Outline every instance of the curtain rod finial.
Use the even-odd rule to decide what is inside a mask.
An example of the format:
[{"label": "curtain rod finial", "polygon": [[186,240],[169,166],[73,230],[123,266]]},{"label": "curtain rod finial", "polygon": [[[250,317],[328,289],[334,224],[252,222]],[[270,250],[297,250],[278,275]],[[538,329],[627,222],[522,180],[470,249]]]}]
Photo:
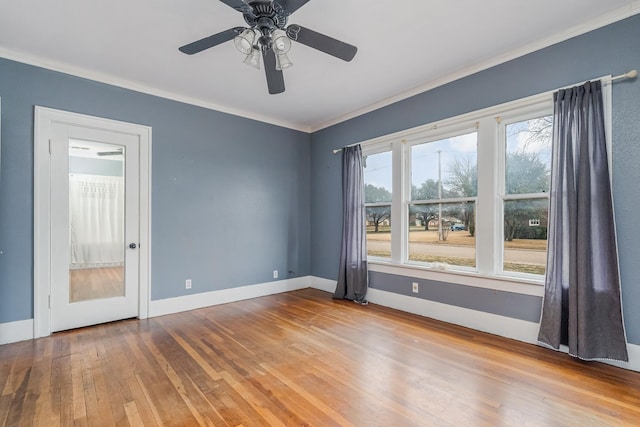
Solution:
[{"label": "curtain rod finial", "polygon": [[625,76],[627,78],[636,78],[638,75],[638,71],[634,69],[626,73]]}]

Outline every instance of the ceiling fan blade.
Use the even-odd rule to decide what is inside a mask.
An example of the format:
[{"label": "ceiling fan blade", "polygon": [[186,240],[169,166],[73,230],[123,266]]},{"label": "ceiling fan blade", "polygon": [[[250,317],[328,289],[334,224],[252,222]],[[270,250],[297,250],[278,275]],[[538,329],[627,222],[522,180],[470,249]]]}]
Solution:
[{"label": "ceiling fan blade", "polygon": [[263,52],[263,59],[268,89],[270,94],[277,94],[281,93],[285,91],[285,87],[284,83],[283,74],[281,70],[276,70],[276,59],[275,54],[272,49],[264,49]]},{"label": "ceiling fan blade", "polygon": [[279,6],[280,9],[285,12],[286,16],[287,16],[293,13],[310,1],[311,0],[273,0],[274,8],[279,9],[275,6]]},{"label": "ceiling fan blade", "polygon": [[286,30],[287,35],[290,39],[346,61],[351,61],[357,52],[357,47],[322,34],[298,25],[289,25]]},{"label": "ceiling fan blade", "polygon": [[221,2],[238,11],[244,14],[248,14],[252,16],[255,16],[251,7],[246,3],[242,0],[220,0]]},{"label": "ceiling fan blade", "polygon": [[245,29],[241,27],[235,27],[199,40],[180,47],[179,50],[186,54],[192,55],[230,40],[242,32]]}]

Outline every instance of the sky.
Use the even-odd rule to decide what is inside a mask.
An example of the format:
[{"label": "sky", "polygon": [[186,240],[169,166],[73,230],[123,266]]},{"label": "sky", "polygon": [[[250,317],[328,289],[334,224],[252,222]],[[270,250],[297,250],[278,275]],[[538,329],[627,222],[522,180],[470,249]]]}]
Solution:
[{"label": "sky", "polygon": [[[418,187],[428,179],[438,180],[438,164],[440,155],[442,181],[447,181],[449,174],[449,164],[457,159],[462,160],[468,159],[475,165],[477,156],[477,132],[417,145],[411,146],[412,184]],[[392,184],[391,151],[367,156],[365,170],[365,183],[379,187],[383,187],[390,191]]]},{"label": "sky", "polygon": [[[534,119],[522,122],[515,123],[507,125],[506,130],[507,146],[506,148],[508,153],[515,152],[519,152],[536,153],[541,161],[550,165],[551,157],[551,127],[546,127],[551,125],[551,117],[548,115],[547,120],[543,119]],[[544,127],[547,129],[540,131],[540,137],[536,137],[534,133],[528,131],[531,129],[540,129]]]},{"label": "sky", "polygon": [[[418,187],[428,179],[438,181],[438,163],[441,163],[441,178],[444,183],[450,178],[449,165],[455,161],[468,161],[474,166],[477,162],[477,131],[461,135],[411,146],[411,177],[412,185]],[[544,134],[550,138],[532,138],[532,134],[529,129],[541,128],[542,119],[533,119],[507,125],[506,132],[507,136],[506,147],[506,152],[522,152],[537,153],[541,161],[545,162],[550,165],[551,151],[550,132]],[[384,188],[391,192],[392,186],[392,164],[391,151],[366,156],[365,183]]]}]

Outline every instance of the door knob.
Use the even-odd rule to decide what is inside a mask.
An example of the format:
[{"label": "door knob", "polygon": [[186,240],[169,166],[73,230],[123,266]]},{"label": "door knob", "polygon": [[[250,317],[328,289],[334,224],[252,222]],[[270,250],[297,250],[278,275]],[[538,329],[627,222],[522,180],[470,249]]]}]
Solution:
[{"label": "door knob", "polygon": [[130,249],[136,249],[137,245],[134,243],[130,243],[129,246]]}]

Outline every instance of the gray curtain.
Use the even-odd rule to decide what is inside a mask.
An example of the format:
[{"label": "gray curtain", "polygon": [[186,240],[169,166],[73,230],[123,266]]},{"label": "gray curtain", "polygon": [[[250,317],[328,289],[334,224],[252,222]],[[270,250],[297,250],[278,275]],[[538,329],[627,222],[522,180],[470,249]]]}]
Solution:
[{"label": "gray curtain", "polygon": [[365,211],[364,198],[364,176],[362,152],[360,145],[343,148],[342,171],[343,223],[341,252],[337,287],[333,296],[335,298],[352,300],[361,304],[366,304],[367,282],[367,261]]},{"label": "gray curtain", "polygon": [[541,344],[557,349],[562,344],[568,345],[570,354],[585,360],[598,359],[628,360],[622,314],[619,274],[613,207],[606,147],[601,82],[588,82],[581,86],[558,91],[554,95],[553,144],[549,222],[547,267],[541,323],[538,339]]}]

